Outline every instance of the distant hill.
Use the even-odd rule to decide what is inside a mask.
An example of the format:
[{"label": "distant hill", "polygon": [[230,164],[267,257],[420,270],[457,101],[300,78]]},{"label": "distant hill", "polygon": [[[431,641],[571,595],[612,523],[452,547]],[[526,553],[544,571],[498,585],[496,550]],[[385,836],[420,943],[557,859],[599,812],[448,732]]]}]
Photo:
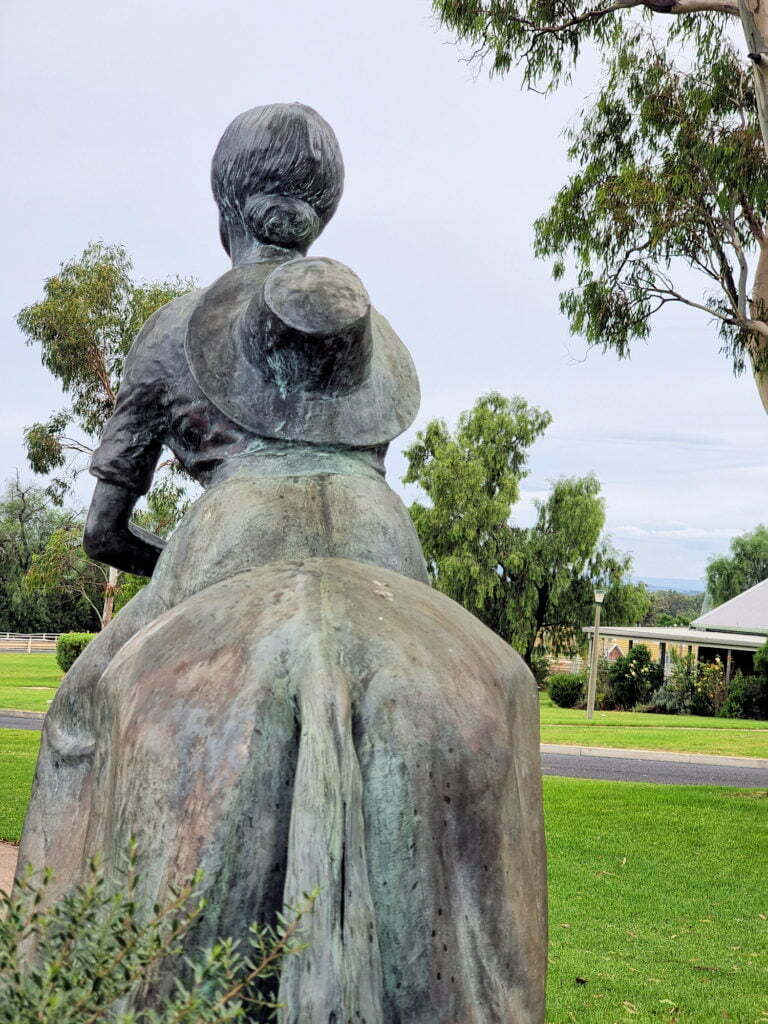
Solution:
[{"label": "distant hill", "polygon": [[703,594],[706,588],[704,582],[700,580],[673,578],[636,577],[634,582],[641,582],[645,584],[650,591],[672,590],[686,594]]}]

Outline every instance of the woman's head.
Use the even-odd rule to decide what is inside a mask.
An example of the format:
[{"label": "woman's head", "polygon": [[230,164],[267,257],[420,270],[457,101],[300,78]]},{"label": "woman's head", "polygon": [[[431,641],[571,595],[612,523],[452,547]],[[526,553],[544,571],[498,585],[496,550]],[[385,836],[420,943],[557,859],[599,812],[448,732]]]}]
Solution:
[{"label": "woman's head", "polygon": [[305,252],[331,218],[341,197],[344,175],[343,161],[337,139],[330,125],[313,109],[298,103],[260,106],[240,114],[225,130],[213,157],[211,177],[214,196],[220,212],[222,242],[229,253],[233,237],[245,236],[267,245]]}]

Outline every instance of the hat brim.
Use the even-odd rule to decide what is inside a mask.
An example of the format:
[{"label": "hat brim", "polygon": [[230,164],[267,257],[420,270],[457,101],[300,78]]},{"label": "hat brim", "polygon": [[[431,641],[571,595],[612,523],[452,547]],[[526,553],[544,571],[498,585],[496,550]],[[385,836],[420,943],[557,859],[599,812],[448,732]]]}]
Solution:
[{"label": "hat brim", "polygon": [[185,341],[185,350],[192,374],[206,397],[234,422],[260,436],[371,448],[387,443],[407,429],[415,418],[421,400],[418,379],[410,354],[383,316],[371,309],[372,353],[368,376],[356,389],[341,395],[295,391],[284,396],[246,356],[235,325],[268,274],[279,264],[271,262],[243,265],[225,273],[205,291],[189,320]]}]

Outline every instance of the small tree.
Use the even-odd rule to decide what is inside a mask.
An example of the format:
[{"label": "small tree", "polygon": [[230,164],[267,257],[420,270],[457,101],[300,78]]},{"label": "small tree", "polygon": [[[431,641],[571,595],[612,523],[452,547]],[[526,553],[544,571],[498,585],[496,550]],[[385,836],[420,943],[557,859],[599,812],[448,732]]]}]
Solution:
[{"label": "small tree", "polygon": [[[108,567],[89,559],[82,548],[83,525],[80,521],[56,530],[50,537],[43,551],[33,556],[30,568],[25,579],[27,589],[31,592],[54,594],[62,588],[74,593],[88,603],[99,620],[100,628],[104,628],[111,621],[119,574],[115,575]],[[94,599],[94,594],[100,594],[102,599],[98,604]]]},{"label": "small tree", "polygon": [[41,554],[57,531],[69,529],[77,520],[77,514],[71,510],[53,507],[44,488],[22,483],[18,476],[8,483],[0,499],[0,629],[16,632],[57,631],[75,628],[84,629],[93,627],[90,610],[93,601],[98,599],[97,591],[92,591],[87,602],[61,588],[32,591],[26,584],[26,578],[35,558]]},{"label": "small tree", "polygon": [[610,666],[608,676],[608,691],[604,701],[604,706],[621,710],[631,710],[637,703],[645,703],[663,683],[663,667],[652,661],[650,651],[646,645],[636,645],[625,655],[621,656]]},{"label": "small tree", "polygon": [[607,611],[613,619],[637,621],[645,614],[648,593],[627,581],[631,559],[614,551],[600,536],[604,522],[604,510],[598,481],[592,477],[559,480],[547,501],[537,503],[537,525],[527,530],[510,524],[511,509],[518,500],[520,480],[527,474],[528,449],[551,421],[549,414],[531,406],[519,397],[509,399],[494,393],[479,399],[472,410],[461,415],[455,433],[442,421],[432,420],[405,454],[410,464],[404,481],[420,484],[432,503],[428,506],[415,502],[410,509],[434,583],[520,651],[530,666],[537,647],[544,639],[553,654],[572,652],[582,644],[581,628],[590,617],[595,585],[608,585]]}]

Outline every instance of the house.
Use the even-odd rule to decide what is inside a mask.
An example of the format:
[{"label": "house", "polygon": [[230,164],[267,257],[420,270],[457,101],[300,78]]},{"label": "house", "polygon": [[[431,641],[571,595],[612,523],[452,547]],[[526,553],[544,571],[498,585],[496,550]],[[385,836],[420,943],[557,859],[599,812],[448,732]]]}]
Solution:
[{"label": "house", "polygon": [[[753,671],[753,655],[768,639],[768,578],[739,595],[698,617],[689,627],[625,626],[603,626],[599,627],[598,644],[599,657],[615,660],[617,647],[624,655],[636,644],[643,644],[650,649],[652,658],[662,663],[667,673],[672,650],[683,656],[690,653],[699,661],[712,661],[719,658],[726,667],[727,680],[737,669],[747,674]],[[589,637],[590,653],[593,640],[594,627],[585,627],[584,632]]]}]

